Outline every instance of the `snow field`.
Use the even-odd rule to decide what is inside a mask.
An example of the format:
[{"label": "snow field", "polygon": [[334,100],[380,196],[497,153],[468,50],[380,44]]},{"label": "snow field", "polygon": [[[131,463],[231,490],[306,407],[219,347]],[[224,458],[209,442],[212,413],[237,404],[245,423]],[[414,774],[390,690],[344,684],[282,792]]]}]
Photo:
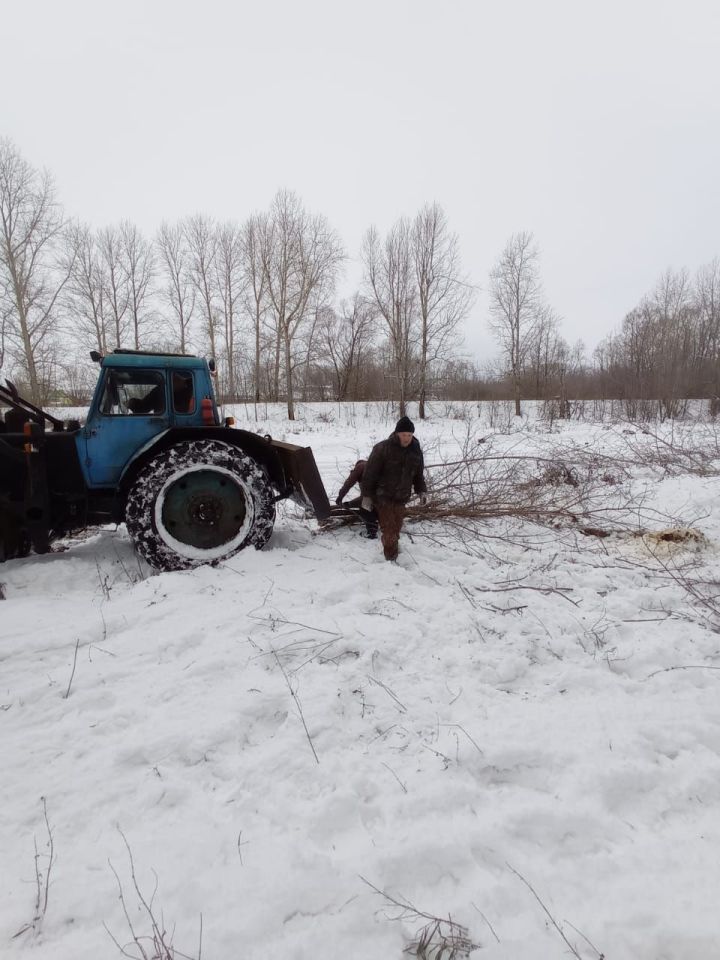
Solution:
[{"label": "snow field", "polygon": [[[720,732],[718,640],[680,583],[651,573],[642,540],[579,538],[547,530],[506,541],[504,524],[491,523],[475,555],[432,542],[416,524],[403,533],[398,565],[384,563],[378,544],[359,538],[355,527],[322,532],[288,507],[264,551],[244,551],[219,567],[157,575],[138,563],[124,529],[105,528],[55,554],[11,562],[0,568],[8,599],[0,602],[0,729],[4,767],[0,787],[0,953],[12,960],[32,950],[40,959],[75,960],[119,955],[103,924],[124,944],[130,937],[109,859],[122,882],[128,912],[140,933],[148,932],[133,889],[121,829],[133,853],[139,886],[149,900],[157,879],[156,907],[179,950],[196,957],[201,912],[204,958],[398,958],[423,921],[391,919],[399,913],[361,879],[432,914],[462,922],[485,960],[546,960],[569,952],[523,878],[530,883],[583,959],[598,956],[582,935],[612,960],[705,960],[720,953],[717,907],[720,884]],[[670,545],[665,556],[679,563],[694,550],[708,578],[716,577],[720,514],[711,477],[661,478],[639,468],[632,479],[659,514],[686,515],[707,538],[701,546]],[[310,444],[331,495],[351,465],[393,427],[388,420],[354,413],[354,421],[272,424],[277,438]],[[34,836],[43,869],[47,850],[41,797],[45,797],[56,850],[46,913],[36,932],[11,937],[34,916]],[[422,445],[449,457],[463,437],[465,423],[438,418],[416,426]],[[568,424],[561,442],[621,448],[623,436],[600,425]],[[524,433],[495,438],[508,449],[531,450],[537,439],[529,425]]]}]

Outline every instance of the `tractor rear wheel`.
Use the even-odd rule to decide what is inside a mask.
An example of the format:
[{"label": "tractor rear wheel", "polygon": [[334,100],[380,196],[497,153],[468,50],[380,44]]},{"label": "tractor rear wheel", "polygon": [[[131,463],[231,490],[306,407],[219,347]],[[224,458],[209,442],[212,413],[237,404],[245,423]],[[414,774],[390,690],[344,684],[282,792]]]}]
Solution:
[{"label": "tractor rear wheel", "polygon": [[217,440],[194,440],[180,443],[155,455],[141,469],[130,488],[126,503],[126,521],[129,532],[139,552],[152,566],[164,570],[186,569],[205,563],[226,559],[249,545],[260,549],[271,536],[275,515],[272,487],[263,468],[247,454],[231,444]]}]

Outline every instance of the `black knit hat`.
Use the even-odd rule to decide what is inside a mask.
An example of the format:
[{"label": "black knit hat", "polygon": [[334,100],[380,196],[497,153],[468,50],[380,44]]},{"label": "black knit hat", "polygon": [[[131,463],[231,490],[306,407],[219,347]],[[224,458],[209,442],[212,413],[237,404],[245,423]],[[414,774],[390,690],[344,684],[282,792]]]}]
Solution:
[{"label": "black knit hat", "polygon": [[413,422],[406,416],[402,416],[399,420],[396,425],[395,430],[396,433],[404,432],[415,433],[415,428]]}]

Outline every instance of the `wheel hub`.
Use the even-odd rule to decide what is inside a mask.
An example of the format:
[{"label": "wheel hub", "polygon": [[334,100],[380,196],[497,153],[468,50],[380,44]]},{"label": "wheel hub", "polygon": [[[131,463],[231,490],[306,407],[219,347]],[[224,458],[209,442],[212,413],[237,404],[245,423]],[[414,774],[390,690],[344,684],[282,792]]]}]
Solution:
[{"label": "wheel hub", "polygon": [[221,519],[223,514],[222,503],[215,499],[210,499],[203,497],[194,497],[188,506],[188,512],[193,522],[202,523],[213,525],[218,523]]},{"label": "wheel hub", "polygon": [[242,488],[229,474],[211,469],[200,469],[186,473],[168,487],[162,509],[162,523],[171,536],[182,543],[200,549],[214,549],[234,539],[242,528],[246,513],[246,503]]}]

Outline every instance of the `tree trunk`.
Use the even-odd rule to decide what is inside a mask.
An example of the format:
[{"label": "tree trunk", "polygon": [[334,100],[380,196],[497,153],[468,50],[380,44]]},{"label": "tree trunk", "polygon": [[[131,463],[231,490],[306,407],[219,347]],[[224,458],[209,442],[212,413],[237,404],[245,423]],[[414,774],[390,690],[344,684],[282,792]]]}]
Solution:
[{"label": "tree trunk", "polygon": [[227,381],[227,389],[229,396],[230,402],[235,402],[237,398],[236,394],[237,392],[234,362],[234,316],[232,307],[229,307],[226,319],[226,339],[227,361],[228,374]]},{"label": "tree trunk", "polygon": [[402,417],[406,415],[406,388],[404,372],[400,364],[397,369],[398,375],[397,374],[399,397],[399,417]]},{"label": "tree trunk", "polygon": [[27,323],[27,319],[24,309],[20,315],[20,320],[21,332],[28,374],[30,394],[32,402],[37,405],[41,405],[43,399],[40,395],[36,364]]},{"label": "tree trunk", "polygon": [[281,338],[281,330],[279,322],[275,348],[275,359],[273,385],[273,398],[274,402],[278,402],[279,398],[279,380],[280,372]]},{"label": "tree trunk", "polygon": [[19,277],[14,262],[11,268],[15,300],[28,375],[28,383],[32,402],[40,406],[41,400],[33,347],[29,328],[25,297],[25,287]]},{"label": "tree trunk", "polygon": [[291,355],[291,339],[287,331],[284,338],[285,342],[285,363],[287,403],[288,418],[291,422],[295,419],[292,374]]},{"label": "tree trunk", "polygon": [[261,360],[260,319],[259,315],[256,315],[255,328],[255,373],[254,396],[255,403],[260,402],[260,372]]},{"label": "tree trunk", "polygon": [[427,325],[427,321],[424,317],[422,329],[422,343],[421,370],[419,390],[419,401],[418,412],[419,418],[424,420],[426,416],[425,407],[426,391],[427,369],[428,336]]}]

